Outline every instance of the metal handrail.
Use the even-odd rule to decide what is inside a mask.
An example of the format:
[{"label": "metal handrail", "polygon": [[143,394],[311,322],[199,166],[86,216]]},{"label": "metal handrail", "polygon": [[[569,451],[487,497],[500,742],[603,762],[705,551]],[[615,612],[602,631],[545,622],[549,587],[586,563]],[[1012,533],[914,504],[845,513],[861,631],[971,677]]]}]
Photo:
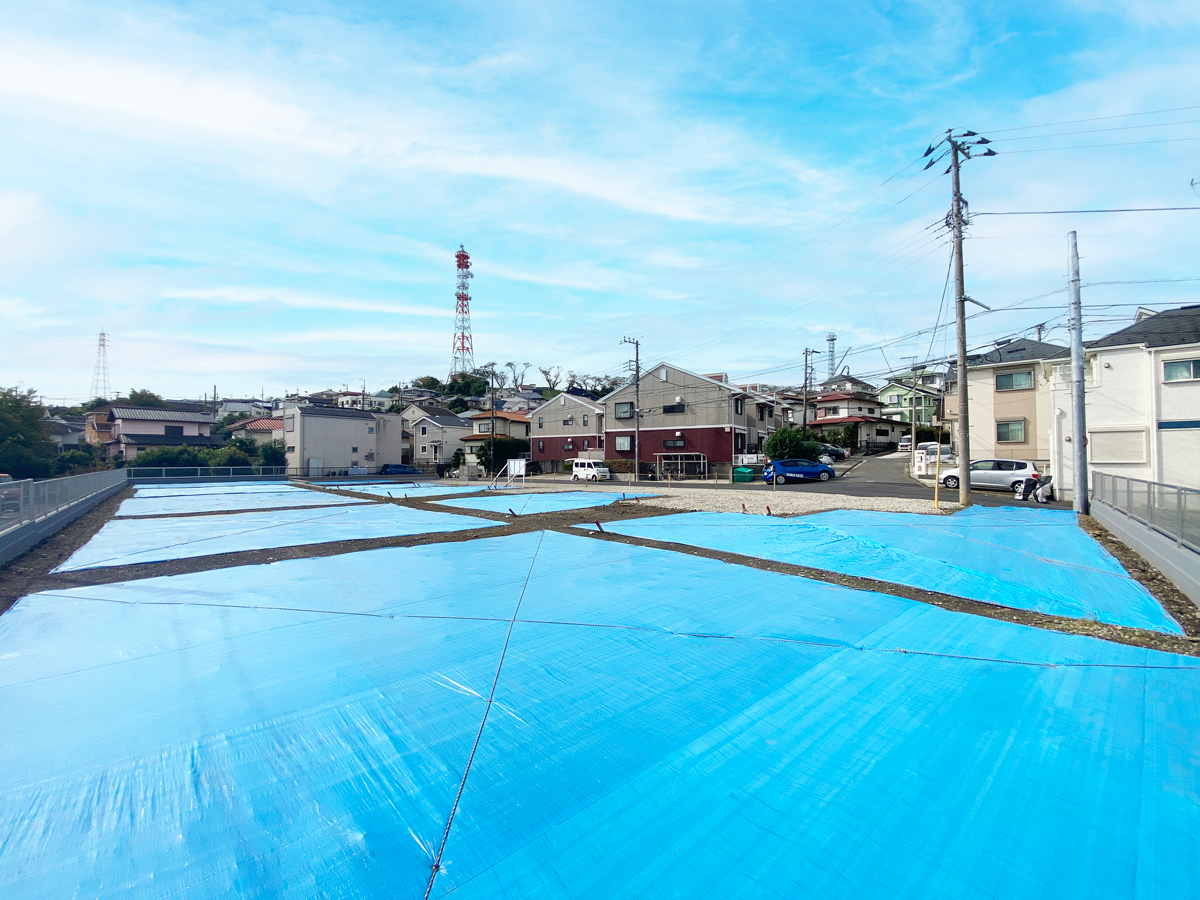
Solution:
[{"label": "metal handrail", "polygon": [[0,534],[33,522],[39,521],[127,480],[127,470],[116,469],[37,481],[31,479],[0,483]]},{"label": "metal handrail", "polygon": [[1178,546],[1200,553],[1200,490],[1093,471],[1092,500],[1099,501],[1175,541]]},{"label": "metal handrail", "polygon": [[287,466],[202,466],[180,467],[143,467],[131,466],[123,470],[129,473],[128,477],[137,479],[156,478],[223,477],[241,477],[274,476],[285,477],[288,473]]}]

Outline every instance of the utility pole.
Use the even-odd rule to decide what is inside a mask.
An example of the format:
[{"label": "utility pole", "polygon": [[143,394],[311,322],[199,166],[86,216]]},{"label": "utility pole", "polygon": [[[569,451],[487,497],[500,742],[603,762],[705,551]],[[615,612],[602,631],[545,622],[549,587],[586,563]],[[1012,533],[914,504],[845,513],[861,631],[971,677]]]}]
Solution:
[{"label": "utility pole", "polygon": [[495,394],[495,372],[494,367],[488,369],[491,397],[491,403],[490,418],[491,422],[490,435],[490,469],[495,471],[495,427],[496,423],[495,410],[496,395]]},{"label": "utility pole", "polygon": [[[960,156],[972,159],[972,151],[991,142],[970,130],[955,133],[952,128],[941,141],[928,147],[923,156],[929,157],[945,143],[949,149],[927,162],[925,170],[949,155],[951,163],[945,174],[952,174],[952,207],[947,221],[952,228],[954,247],[956,337],[957,341],[959,472],[959,503],[963,506],[971,505],[969,425],[965,312],[965,304],[968,300],[983,306],[965,295],[965,286],[962,239],[965,220],[963,208],[965,204],[960,187]],[[996,152],[989,147],[980,156],[996,156]]]},{"label": "utility pole", "polygon": [[634,373],[634,386],[635,396],[634,407],[635,429],[635,451],[634,482],[640,481],[640,420],[641,416],[640,399],[640,341],[626,336],[621,343],[632,344],[635,348]]},{"label": "utility pole", "polygon": [[1086,445],[1086,408],[1079,263],[1075,230],[1068,234],[1069,254],[1070,342],[1072,388],[1072,434],[1074,473],[1073,508],[1076,513],[1085,515],[1089,513],[1088,479]]},{"label": "utility pole", "polygon": [[[820,351],[813,349],[804,349],[804,369],[802,427],[802,436],[807,430],[807,422],[808,400],[810,380],[810,370],[809,357],[818,355]],[[830,352],[832,357],[832,340]]]}]

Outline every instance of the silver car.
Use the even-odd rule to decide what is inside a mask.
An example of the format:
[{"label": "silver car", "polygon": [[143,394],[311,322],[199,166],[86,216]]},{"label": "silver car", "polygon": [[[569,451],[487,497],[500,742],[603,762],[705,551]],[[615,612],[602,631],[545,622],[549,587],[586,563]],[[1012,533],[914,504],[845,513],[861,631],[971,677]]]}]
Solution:
[{"label": "silver car", "polygon": [[[971,463],[970,487],[975,488],[1009,491],[1014,491],[1026,478],[1039,477],[1040,473],[1033,462],[1025,460],[1003,459],[981,459]],[[941,483],[947,488],[957,489],[960,482],[960,469],[956,467],[942,473]]]}]

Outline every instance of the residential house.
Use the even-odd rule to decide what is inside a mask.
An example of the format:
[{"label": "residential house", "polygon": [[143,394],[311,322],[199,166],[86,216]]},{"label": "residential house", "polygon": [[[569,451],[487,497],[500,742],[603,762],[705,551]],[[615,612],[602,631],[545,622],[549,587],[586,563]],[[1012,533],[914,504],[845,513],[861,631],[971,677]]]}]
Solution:
[{"label": "residential house", "polygon": [[133,460],[141,453],[160,447],[176,447],[213,448],[222,446],[223,439],[211,435],[211,426],[216,422],[212,414],[155,407],[130,407],[113,404],[107,411],[108,438],[104,443],[108,457]]},{"label": "residential house", "polygon": [[273,415],[267,415],[239,421],[228,427],[231,438],[242,438],[252,440],[257,447],[274,440],[280,440],[283,436],[283,420]]},{"label": "residential house", "polygon": [[[1050,437],[1053,414],[1050,376],[1053,365],[1069,356],[1068,348],[1031,339],[1022,339],[998,342],[992,350],[969,357],[967,363],[967,385],[970,407],[970,456],[972,460],[991,458],[1030,460],[1042,466],[1048,465],[1050,457]],[[949,380],[955,383],[953,388],[948,386],[944,402],[946,419],[951,424],[954,443],[958,443],[958,420],[957,373],[952,371]]]},{"label": "residential house", "polygon": [[220,401],[216,414],[219,419],[231,414],[247,414],[253,417],[270,416],[274,408],[273,401],[253,399],[228,399]]},{"label": "residential house", "polygon": [[[623,386],[604,397],[604,449],[606,458],[635,460],[635,416],[640,416],[640,451],[636,455],[641,465],[653,465],[659,474],[731,477],[733,464],[748,455],[760,454],[767,438],[780,424],[774,399],[751,392],[728,382],[726,374],[700,375],[663,362],[644,371],[637,392],[633,384]],[[635,404],[635,393],[640,393],[640,414]]]},{"label": "residential house", "polygon": [[910,424],[915,416],[918,427],[932,427],[935,420],[942,416],[942,387],[945,377],[941,372],[927,373],[920,369],[891,377],[878,392],[883,417]]},{"label": "residential house", "polygon": [[471,422],[447,411],[442,414],[424,414],[414,419],[409,426],[411,433],[411,463],[427,471],[434,471],[438,464],[447,463],[459,449],[466,449],[463,439],[471,435],[473,428]]},{"label": "residential house", "polygon": [[524,440],[528,440],[530,436],[530,420],[527,414],[522,412],[508,412],[501,410],[475,412],[469,419],[472,425],[472,432],[461,439],[465,447],[467,456],[466,460],[467,464],[476,464],[477,460],[476,455],[478,448],[491,440],[493,433],[492,429],[494,423],[496,437],[506,437]]},{"label": "residential house", "polygon": [[338,408],[354,408],[372,411],[385,412],[393,405],[394,401],[392,394],[386,391],[380,391],[373,393],[345,391],[338,394],[337,403]]},{"label": "residential house", "polygon": [[65,450],[76,449],[80,442],[86,442],[85,416],[56,414],[52,415],[47,409],[43,417],[43,426],[55,444],[57,452],[61,452]]},{"label": "residential house", "polygon": [[847,442],[851,447],[868,452],[883,449],[898,442],[900,437],[910,429],[896,420],[884,416],[882,404],[876,388],[868,382],[844,373],[821,383],[821,389],[812,400],[816,414],[809,422],[809,428],[823,435],[836,429],[849,436]]},{"label": "residential house", "polygon": [[[1093,471],[1200,490],[1200,304],[1159,312],[1141,311],[1133,324],[1085,345],[1085,393],[1088,466]],[[1051,367],[1048,433],[1050,468],[1063,496],[1070,497],[1074,488],[1072,433],[1071,375],[1069,358],[1063,356]]]},{"label": "residential house", "polygon": [[366,410],[319,406],[286,406],[273,414],[283,422],[282,432],[289,471],[311,477],[355,469],[364,470],[368,474],[377,472],[383,464],[402,462],[408,435],[404,428],[404,420],[398,415],[376,413]]},{"label": "residential house", "polygon": [[567,459],[580,458],[604,459],[604,402],[573,394],[563,393],[544,401],[529,413],[532,460],[541,461],[545,472]]}]

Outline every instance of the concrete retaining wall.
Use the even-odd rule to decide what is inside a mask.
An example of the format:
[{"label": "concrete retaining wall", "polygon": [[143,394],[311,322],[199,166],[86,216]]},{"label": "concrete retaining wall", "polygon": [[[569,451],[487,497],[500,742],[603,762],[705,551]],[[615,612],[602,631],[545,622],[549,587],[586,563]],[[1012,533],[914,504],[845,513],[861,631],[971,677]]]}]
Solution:
[{"label": "concrete retaining wall", "polygon": [[127,482],[122,481],[102,490],[40,520],[28,523],[0,536],[0,565],[3,565],[67,525],[125,487]]},{"label": "concrete retaining wall", "polygon": [[1116,537],[1138,553],[1170,579],[1194,603],[1200,608],[1200,554],[1178,545],[1174,541],[1142,524],[1103,502],[1094,500],[1090,503],[1090,513]]}]

